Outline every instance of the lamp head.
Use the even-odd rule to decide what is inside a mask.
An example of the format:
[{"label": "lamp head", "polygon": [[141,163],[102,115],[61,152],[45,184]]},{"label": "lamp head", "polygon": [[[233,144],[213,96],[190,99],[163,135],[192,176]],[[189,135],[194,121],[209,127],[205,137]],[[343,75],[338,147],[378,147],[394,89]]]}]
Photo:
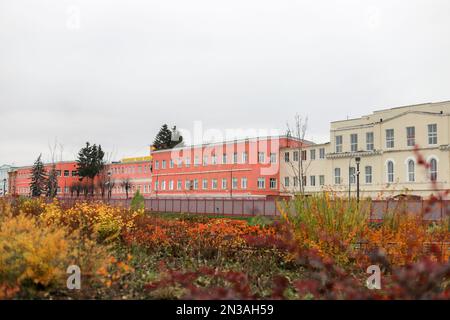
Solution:
[{"label": "lamp head", "polygon": [[356,163],[360,163],[361,159],[360,157],[356,157],[355,159]]}]

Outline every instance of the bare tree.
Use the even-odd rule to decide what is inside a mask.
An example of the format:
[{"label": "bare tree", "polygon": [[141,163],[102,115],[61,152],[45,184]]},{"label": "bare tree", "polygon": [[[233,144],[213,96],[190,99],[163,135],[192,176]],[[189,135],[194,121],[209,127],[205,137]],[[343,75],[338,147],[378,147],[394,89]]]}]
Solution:
[{"label": "bare tree", "polygon": [[[48,173],[47,188],[47,197],[52,198],[57,197],[58,179],[56,167],[57,158],[56,153],[58,145],[58,143],[56,137],[53,145],[48,145],[50,152],[50,168]],[[61,152],[61,161],[62,159],[62,152],[63,148],[61,144],[59,144]]]},{"label": "bare tree", "polygon": [[126,195],[126,199],[128,199],[129,191],[130,189],[131,191],[132,185],[131,181],[129,177],[128,177],[122,180],[120,185],[125,189]]},{"label": "bare tree", "polygon": [[77,198],[78,197],[79,197],[81,192],[83,192],[83,185],[80,181],[76,181],[78,182],[74,182],[70,187],[71,198],[72,197],[73,197],[75,193]]},{"label": "bare tree", "polygon": [[295,155],[293,157],[289,157],[288,162],[294,177],[294,181],[292,191],[293,195],[297,194],[304,195],[305,191],[306,179],[306,174],[310,164],[310,159],[309,161],[305,160],[307,159],[305,144],[304,142],[308,126],[308,117],[302,118],[300,115],[296,114],[294,118],[294,125],[292,128],[288,122],[287,125],[287,136],[293,138],[297,140],[295,145],[292,149]]}]

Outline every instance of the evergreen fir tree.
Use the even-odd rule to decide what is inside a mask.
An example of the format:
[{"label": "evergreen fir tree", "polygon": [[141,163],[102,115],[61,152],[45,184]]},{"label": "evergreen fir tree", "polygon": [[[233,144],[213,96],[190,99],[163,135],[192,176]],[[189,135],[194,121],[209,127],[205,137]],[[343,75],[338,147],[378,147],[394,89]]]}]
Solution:
[{"label": "evergreen fir tree", "polygon": [[[156,137],[153,143],[154,148],[157,150],[170,149],[181,143],[183,139],[178,133],[176,130],[176,126],[172,127],[173,132],[169,129],[167,124],[163,124]],[[174,138],[171,137],[174,132],[175,134]]]},{"label": "evergreen fir tree", "polygon": [[103,159],[104,153],[102,150],[101,145],[97,146],[96,144],[91,145],[88,141],[85,147],[80,150],[78,155],[77,164],[77,171],[81,181],[85,178],[88,178],[92,180],[103,170],[105,164]]},{"label": "evergreen fir tree", "polygon": [[44,194],[46,190],[47,178],[44,166],[41,159],[41,155],[39,155],[32,168],[32,174],[30,186],[31,191],[31,195],[34,197],[38,197]]}]

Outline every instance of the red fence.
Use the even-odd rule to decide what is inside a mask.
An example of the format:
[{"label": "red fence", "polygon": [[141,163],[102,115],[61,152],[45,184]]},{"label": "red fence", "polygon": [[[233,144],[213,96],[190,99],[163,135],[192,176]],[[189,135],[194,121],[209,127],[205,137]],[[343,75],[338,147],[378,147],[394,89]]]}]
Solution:
[{"label": "red fence", "polygon": [[[145,199],[145,209],[154,212],[183,213],[215,215],[220,215],[253,216],[259,215],[264,216],[280,216],[275,199],[240,199],[218,198],[155,198],[153,199]],[[425,200],[375,200],[370,202],[370,219],[373,220],[381,220],[386,213],[393,212],[415,213],[423,215],[423,219],[431,221],[441,220],[450,217],[450,200],[441,200],[432,202]],[[103,199],[102,201],[114,206],[120,206],[128,208],[131,204],[131,200],[119,199]],[[68,206],[72,206],[75,202],[80,200],[72,198],[60,198],[61,203]],[[369,203],[363,203],[363,205],[368,205]]]}]

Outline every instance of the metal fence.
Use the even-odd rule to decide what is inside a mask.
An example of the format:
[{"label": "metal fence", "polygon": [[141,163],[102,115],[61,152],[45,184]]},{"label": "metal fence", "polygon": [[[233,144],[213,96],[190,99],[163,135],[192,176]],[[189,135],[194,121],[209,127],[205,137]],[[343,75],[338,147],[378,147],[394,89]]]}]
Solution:
[{"label": "metal fence", "polygon": [[[146,210],[153,212],[184,213],[210,215],[239,216],[268,216],[275,217],[281,215],[275,199],[240,199],[218,198],[154,198],[144,200]],[[404,213],[414,213],[422,216],[424,220],[435,221],[445,219],[450,216],[450,200],[439,200],[435,201],[419,200],[376,200],[369,202],[363,202],[362,205],[370,205],[370,209],[369,219],[375,221],[382,220],[385,215],[389,213],[399,212]],[[101,201],[114,206],[129,208],[131,204],[131,199],[91,199],[88,201]],[[66,206],[72,206],[78,201],[83,201],[75,198],[59,198],[60,202]]]}]

